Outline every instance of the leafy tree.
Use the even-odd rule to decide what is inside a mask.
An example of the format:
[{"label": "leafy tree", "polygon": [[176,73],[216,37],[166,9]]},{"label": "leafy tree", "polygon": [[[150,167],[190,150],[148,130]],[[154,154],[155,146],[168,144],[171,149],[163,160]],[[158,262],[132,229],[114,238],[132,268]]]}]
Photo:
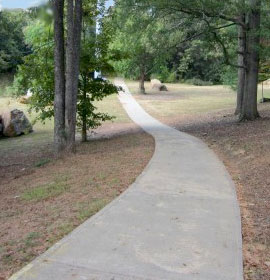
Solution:
[{"label": "leafy tree", "polygon": [[79,127],[81,128],[82,134],[82,140],[83,142],[87,141],[87,131],[89,128],[94,129],[98,127],[105,121],[112,120],[114,117],[106,113],[97,112],[97,107],[94,105],[96,101],[100,101],[107,96],[117,92],[118,89],[112,84],[108,81],[101,78],[96,78],[85,77],[81,76],[79,87],[78,104],[78,118],[77,122]]},{"label": "leafy tree", "polygon": [[[176,1],[156,0],[126,0],[126,6],[135,7],[137,11],[146,10],[151,10],[158,18],[171,17],[174,21],[178,20],[179,26],[182,24],[183,18],[188,17],[192,19],[201,21],[207,28],[205,31],[198,30],[196,35],[190,37],[200,36],[204,32],[206,32],[213,37],[223,51],[226,63],[239,69],[238,74],[238,97],[237,101],[239,110],[239,120],[252,120],[258,117],[257,104],[257,87],[259,67],[260,49],[261,22],[269,21],[269,14],[262,9],[268,1],[256,0],[220,1],[204,0]],[[237,62],[233,61],[229,55],[226,43],[222,38],[218,32],[222,29],[227,28],[234,25],[239,28],[238,43],[239,41],[238,53],[239,57]]]},{"label": "leafy tree", "polygon": [[[94,105],[95,101],[99,101],[107,96],[118,92],[118,88],[109,82],[100,78],[95,78],[95,71],[104,73],[113,71],[112,67],[108,62],[107,54],[108,52],[108,46],[111,38],[110,27],[102,21],[102,16],[105,10],[104,2],[97,3],[97,1],[89,1],[88,4],[84,6],[84,17],[82,29],[82,41],[80,71],[79,97],[78,112],[79,119],[78,122],[82,131],[82,140],[87,141],[87,130],[90,128],[96,128],[104,121],[114,119],[110,116],[108,114],[95,112],[97,108]],[[96,25],[98,20],[99,32],[96,32],[97,26]]]},{"label": "leafy tree", "polygon": [[29,88],[33,95],[31,99],[30,108],[31,111],[39,112],[38,120],[44,121],[48,118],[53,117],[54,113],[53,109],[54,93],[54,81],[53,77],[54,73],[54,61],[53,50],[54,46],[52,25],[39,20],[34,21],[25,30],[25,39],[27,43],[32,49],[32,53],[23,58],[23,64],[18,67],[13,86],[17,95],[24,95]]},{"label": "leafy tree", "polygon": [[172,34],[167,32],[166,23],[160,20],[156,20],[151,10],[136,10],[136,13],[132,13],[132,9],[130,5],[126,6],[125,1],[117,1],[113,10],[112,19],[115,29],[115,35],[110,46],[110,50],[113,55],[118,54],[120,59],[112,62],[117,72],[127,77],[139,78],[140,82],[139,88],[141,93],[145,93],[144,81],[153,73],[156,73],[161,66],[165,65],[172,52],[172,47],[181,34],[181,31],[176,31]]},{"label": "leafy tree", "polygon": [[[24,63],[19,68],[15,79],[14,86],[18,95],[24,94],[29,88],[33,94],[30,105],[30,110],[39,112],[38,118],[43,121],[54,116],[55,112],[54,108],[55,98],[54,60],[54,53],[55,45],[53,27],[52,23],[38,19],[25,29],[25,34],[26,40],[33,50],[33,53],[24,58]],[[78,89],[78,99],[76,103],[77,117],[77,126],[82,130],[83,141],[87,138],[86,133],[88,129],[93,129],[100,125],[102,121],[113,119],[109,115],[99,113],[93,102],[101,100],[106,96],[117,92],[118,88],[108,82],[101,79],[95,79],[93,73],[97,70],[111,70],[106,58],[107,38],[106,32],[101,31],[98,35],[90,31],[94,29],[94,16],[98,12],[88,14],[85,6],[84,13],[84,23],[82,27],[80,65],[80,71]],[[65,133],[61,132],[64,138],[63,142],[59,141],[59,145],[65,145]]]},{"label": "leafy tree", "polygon": [[4,10],[0,12],[0,74],[7,71],[11,71],[15,70],[16,66],[22,62],[22,58],[25,53],[29,51],[24,41],[23,29],[26,25],[29,19],[27,13],[23,11],[10,11]]}]

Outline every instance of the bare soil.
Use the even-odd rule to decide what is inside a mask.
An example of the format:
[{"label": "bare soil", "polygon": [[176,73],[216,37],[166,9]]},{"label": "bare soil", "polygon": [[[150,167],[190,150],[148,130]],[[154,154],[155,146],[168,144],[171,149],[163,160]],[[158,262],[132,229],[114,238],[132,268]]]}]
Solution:
[{"label": "bare soil", "polygon": [[[45,143],[38,148],[27,149],[23,146],[20,148],[16,147],[16,152],[8,151],[0,157],[0,274],[0,279],[6,279],[67,234],[80,224],[93,215],[125,190],[136,178],[142,171],[152,156],[154,149],[154,139],[131,124],[122,124],[122,129],[117,123],[113,128],[105,125],[90,142],[78,145],[76,154],[56,160],[53,156],[51,143]],[[110,131],[110,139],[101,136],[108,135],[106,129]],[[123,129],[130,133],[123,134]]]}]

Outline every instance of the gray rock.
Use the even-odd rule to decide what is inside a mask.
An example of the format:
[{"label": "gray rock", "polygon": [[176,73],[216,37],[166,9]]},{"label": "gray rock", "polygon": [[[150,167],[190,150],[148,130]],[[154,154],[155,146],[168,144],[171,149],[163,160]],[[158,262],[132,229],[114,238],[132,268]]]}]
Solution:
[{"label": "gray rock", "polygon": [[163,84],[158,79],[154,79],[152,80],[151,81],[152,89],[154,89],[160,91],[168,91],[167,87]]},{"label": "gray rock", "polygon": [[3,135],[7,137],[14,137],[22,135],[31,133],[33,131],[31,123],[29,121],[25,115],[24,112],[17,109],[14,109],[14,110],[6,112],[2,115],[2,127]]},{"label": "gray rock", "polygon": [[167,87],[166,87],[163,83],[159,89],[161,91],[168,91]]}]

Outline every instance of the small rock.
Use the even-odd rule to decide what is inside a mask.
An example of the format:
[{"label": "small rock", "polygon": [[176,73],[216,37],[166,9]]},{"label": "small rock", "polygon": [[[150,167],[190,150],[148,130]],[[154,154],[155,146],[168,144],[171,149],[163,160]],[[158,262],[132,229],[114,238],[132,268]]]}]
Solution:
[{"label": "small rock", "polygon": [[29,104],[30,103],[30,99],[32,99],[26,95],[25,96],[21,96],[18,101],[20,102],[18,103],[25,104]]}]

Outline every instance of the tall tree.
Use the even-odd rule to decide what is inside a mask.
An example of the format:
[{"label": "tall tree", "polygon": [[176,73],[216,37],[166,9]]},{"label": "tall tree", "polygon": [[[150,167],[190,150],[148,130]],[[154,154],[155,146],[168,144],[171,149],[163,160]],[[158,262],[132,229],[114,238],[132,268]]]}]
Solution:
[{"label": "tall tree", "polygon": [[[130,3],[136,1],[136,7],[149,9],[149,7],[157,13],[155,14],[163,16],[170,14],[178,14],[180,19],[183,14],[191,15],[196,18],[209,23],[209,32],[214,33],[213,30],[215,30],[221,22],[226,23],[230,22],[233,24],[239,25],[246,34],[247,37],[245,49],[239,41],[239,53],[243,52],[242,55],[246,65],[233,65],[244,69],[245,75],[239,71],[239,85],[243,86],[243,76],[245,80],[244,91],[239,88],[239,104],[241,113],[239,116],[240,120],[252,120],[258,117],[257,106],[257,92],[258,70],[259,56],[260,34],[260,22],[261,0],[250,0],[246,3],[242,1],[217,1],[207,0],[173,1],[169,2],[165,0],[150,0],[146,2],[141,0],[126,0]],[[223,42],[216,36],[217,41],[222,46],[225,56],[227,55],[226,48]],[[239,16],[243,14],[247,15],[245,17]],[[227,58],[226,62],[230,62]],[[238,36],[242,39],[243,37]]]},{"label": "tall tree", "polygon": [[245,76],[245,88],[243,98],[243,102],[240,115],[240,120],[252,120],[256,119],[259,115],[257,109],[257,93],[259,74],[259,59],[260,37],[261,9],[261,0],[250,0],[249,5],[250,5],[247,20],[246,27],[248,31],[247,36],[247,45],[244,56],[246,61],[245,66],[246,71]]},{"label": "tall tree", "polygon": [[[33,94],[30,103],[30,111],[34,111],[38,113],[38,119],[44,121],[48,118],[55,116],[55,150],[59,154],[66,150],[66,122],[65,118],[66,108],[66,92],[65,87],[66,83],[65,74],[67,68],[65,55],[68,50],[65,47],[66,43],[64,31],[67,29],[64,2],[64,0],[55,0],[53,4],[54,12],[55,33],[51,32],[52,19],[47,18],[47,16],[39,17],[28,26],[25,31],[25,36],[27,44],[32,48],[33,52],[24,57],[24,64],[20,65],[15,79],[14,86],[18,95],[25,94],[29,88]],[[102,122],[113,119],[113,117],[97,110],[96,102],[111,94],[117,93],[118,88],[109,82],[102,79],[94,79],[94,71],[102,71],[111,72],[112,66],[109,65],[107,55],[108,45],[112,35],[111,28],[108,24],[104,24],[101,16],[105,9],[104,5],[97,6],[97,0],[89,0],[84,2],[83,10],[84,12],[82,36],[76,38],[82,42],[80,52],[74,52],[78,61],[80,53],[80,70],[79,81],[78,90],[74,89],[74,93],[77,97],[75,108],[77,112],[75,121],[78,128],[82,130],[82,140],[87,141],[87,132],[100,126]],[[96,34],[95,21],[99,18],[99,34]],[[45,12],[49,10],[46,6]]]},{"label": "tall tree", "polygon": [[[245,62],[246,46],[246,29],[241,25],[239,25],[238,28],[238,74],[237,95],[237,102],[236,106],[235,115],[239,115],[241,113],[243,105],[243,101],[245,89],[246,72],[245,68],[246,60]],[[245,21],[246,16],[244,12],[240,17],[242,22],[246,22]],[[243,5],[245,0],[241,2],[243,2]]]},{"label": "tall tree", "polygon": [[53,4],[54,10],[54,30],[55,52],[54,56],[55,66],[54,70],[55,72],[55,83],[54,106],[54,114],[55,118],[54,125],[54,141],[56,153],[60,153],[64,150],[65,146],[65,57],[64,26],[64,0],[55,0]]},{"label": "tall tree", "polygon": [[67,0],[67,37],[66,60],[66,97],[65,101],[66,117],[66,150],[69,152],[74,152],[75,150],[76,119],[77,107],[78,82],[79,76],[80,49],[81,38],[82,20],[82,0],[75,0],[75,5],[73,0]]},{"label": "tall tree", "polygon": [[181,36],[181,32],[177,31],[173,33],[169,32],[167,26],[164,21],[156,19],[154,14],[151,10],[147,10],[133,8],[123,0],[118,0],[113,10],[112,21],[111,21],[115,28],[114,30],[115,34],[111,44],[110,49],[112,54],[118,54],[120,59],[112,62],[116,70],[116,71],[128,77],[139,78],[139,89],[140,93],[145,94],[145,80],[159,68],[165,65],[167,60],[172,53],[172,45],[176,44],[177,39]]},{"label": "tall tree", "polygon": [[18,11],[0,10],[0,73],[10,71],[14,71],[18,65],[18,64],[22,63],[22,59],[25,53],[29,51],[25,43],[24,37],[23,30],[27,24],[30,20],[28,12],[22,11]]}]

